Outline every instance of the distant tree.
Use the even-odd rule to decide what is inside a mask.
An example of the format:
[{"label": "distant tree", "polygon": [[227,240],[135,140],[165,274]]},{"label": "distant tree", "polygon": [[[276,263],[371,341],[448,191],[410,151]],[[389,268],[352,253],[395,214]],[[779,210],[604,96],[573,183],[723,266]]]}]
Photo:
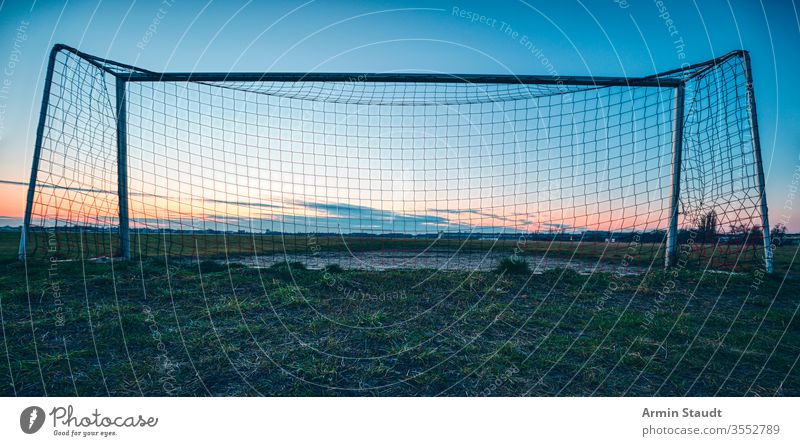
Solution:
[{"label": "distant tree", "polygon": [[786,237],[787,230],[786,226],[782,223],[777,223],[772,229],[771,233],[771,237],[774,244],[778,246],[782,245],[785,235]]},{"label": "distant tree", "polygon": [[748,232],[747,227],[746,225],[739,223],[740,224],[734,223],[733,223],[729,225],[729,233],[733,235],[738,235],[745,234]]},{"label": "distant tree", "polygon": [[759,238],[763,237],[762,227],[757,225],[751,227],[743,223],[734,224],[730,224],[730,233],[737,235],[747,236],[750,238]]},{"label": "distant tree", "polygon": [[666,235],[666,230],[651,230],[642,234],[641,239],[641,243],[657,243],[661,242],[665,239]]},{"label": "distant tree", "polygon": [[758,250],[759,246],[763,243],[763,232],[761,226],[755,225],[751,227],[743,223],[735,223],[730,225],[730,234],[734,236],[740,242],[744,242],[747,246],[751,246],[754,252]]},{"label": "distant tree", "polygon": [[716,211],[712,210],[701,216],[698,222],[698,234],[700,237],[700,241],[706,243],[713,243],[716,239],[718,228],[718,220]]}]

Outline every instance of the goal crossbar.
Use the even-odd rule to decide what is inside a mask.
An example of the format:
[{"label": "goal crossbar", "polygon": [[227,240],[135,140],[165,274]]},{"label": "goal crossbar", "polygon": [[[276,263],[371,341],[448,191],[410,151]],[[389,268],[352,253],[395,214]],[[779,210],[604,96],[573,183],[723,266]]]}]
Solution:
[{"label": "goal crossbar", "polygon": [[[673,88],[700,74],[706,69],[713,67],[733,57],[743,57],[746,51],[736,50],[708,61],[653,75],[638,77],[610,76],[571,76],[496,74],[418,73],[375,73],[313,72],[157,72],[143,69],[85,53],[66,45],[58,44],[53,48],[53,52],[68,51],[91,62],[97,67],[117,77],[129,82],[310,82],[373,82],[396,83],[448,83],[544,85],[595,86],[599,87],[618,86]],[[128,71],[111,68],[117,67]]]}]

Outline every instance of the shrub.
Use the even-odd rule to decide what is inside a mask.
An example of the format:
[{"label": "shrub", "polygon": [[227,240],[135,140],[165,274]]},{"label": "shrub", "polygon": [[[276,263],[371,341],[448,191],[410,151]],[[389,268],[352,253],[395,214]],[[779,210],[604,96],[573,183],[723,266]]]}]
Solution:
[{"label": "shrub", "polygon": [[501,274],[505,273],[513,275],[527,275],[531,274],[531,270],[527,261],[519,257],[509,257],[501,260],[495,269],[497,273]]},{"label": "shrub", "polygon": [[222,262],[218,261],[210,260],[205,260],[200,262],[199,267],[201,272],[204,274],[227,271],[228,266]]},{"label": "shrub", "polygon": [[288,281],[290,281],[293,279],[293,275],[300,271],[306,271],[307,267],[301,262],[297,261],[291,262],[277,262],[269,267],[267,270],[269,272],[278,278]]},{"label": "shrub", "polygon": [[340,265],[336,264],[329,264],[324,267],[324,271],[332,274],[345,272],[344,271],[344,270]]},{"label": "shrub", "polygon": [[304,271],[308,269],[305,264],[299,261],[292,261],[294,262],[289,262],[289,267],[293,270],[299,270]]}]

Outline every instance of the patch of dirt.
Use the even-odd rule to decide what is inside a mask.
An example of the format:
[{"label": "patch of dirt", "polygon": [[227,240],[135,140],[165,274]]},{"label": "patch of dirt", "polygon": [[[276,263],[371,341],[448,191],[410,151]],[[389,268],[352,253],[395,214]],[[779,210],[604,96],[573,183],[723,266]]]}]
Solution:
[{"label": "patch of dirt", "polygon": [[[266,268],[278,262],[302,262],[308,269],[323,269],[326,265],[336,264],[345,269],[379,271],[398,269],[402,270],[415,269],[435,269],[449,271],[486,271],[494,269],[500,260],[508,257],[508,253],[492,252],[462,252],[442,250],[431,250],[423,252],[415,252],[396,250],[353,252],[321,252],[314,254],[281,253],[259,256],[252,256],[230,259],[230,263],[239,263],[256,268]],[[613,263],[543,256],[525,256],[521,257],[529,263],[534,273],[541,273],[547,270],[557,268],[570,268],[580,273],[603,272],[615,272],[621,266]],[[625,272],[629,274],[638,274],[646,272],[645,268],[629,266]]]}]

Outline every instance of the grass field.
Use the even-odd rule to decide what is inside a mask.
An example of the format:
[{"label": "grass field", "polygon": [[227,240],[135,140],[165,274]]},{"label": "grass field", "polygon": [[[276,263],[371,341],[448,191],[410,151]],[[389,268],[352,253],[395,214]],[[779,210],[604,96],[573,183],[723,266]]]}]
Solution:
[{"label": "grass field", "polygon": [[[664,245],[660,243],[636,243],[624,242],[612,243],[581,241],[553,241],[505,239],[500,240],[407,238],[271,234],[141,234],[131,235],[132,251],[135,257],[197,257],[221,259],[277,253],[311,254],[315,252],[336,252],[348,255],[361,252],[394,250],[416,252],[440,250],[466,252],[491,252],[509,255],[516,251],[522,255],[539,256],[593,262],[601,261],[616,267],[624,259],[632,265],[647,268],[660,268],[664,261]],[[36,232],[31,234],[28,246],[29,258],[43,260],[53,257],[70,259],[118,256],[118,236],[108,233],[58,233]],[[684,258],[685,267],[699,270],[708,269],[747,271],[763,265],[763,248],[759,245],[719,244],[694,242]],[[0,232],[0,259],[16,258],[20,233]],[[775,249],[774,255],[776,270],[786,270],[790,265],[794,251],[793,247]]]},{"label": "grass field", "polygon": [[[16,262],[8,254],[0,264],[0,312],[3,342],[0,348],[0,395],[629,395],[800,395],[800,324],[797,313],[800,302],[800,268],[789,265],[795,251],[784,248],[777,274],[729,274],[655,270],[645,275],[620,277],[609,273],[579,275],[570,270],[552,270],[541,275],[419,270],[373,272],[348,270],[309,271],[298,265],[256,269],[205,260],[149,258],[128,262]],[[15,250],[14,243],[4,240],[1,248]]]}]

